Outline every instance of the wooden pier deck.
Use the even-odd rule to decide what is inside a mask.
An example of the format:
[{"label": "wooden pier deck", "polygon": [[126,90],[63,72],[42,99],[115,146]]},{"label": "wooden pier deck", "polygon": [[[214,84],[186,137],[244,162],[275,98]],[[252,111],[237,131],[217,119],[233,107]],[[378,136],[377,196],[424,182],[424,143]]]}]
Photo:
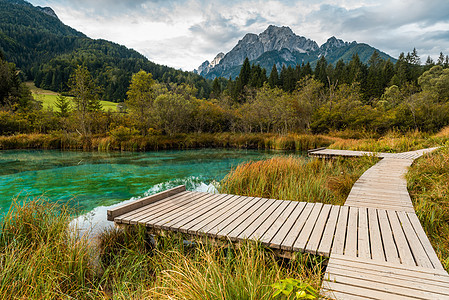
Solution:
[{"label": "wooden pier deck", "polygon": [[[387,155],[378,163],[365,172],[354,185],[344,206],[340,206],[318,203],[310,203],[223,194],[214,194],[186,191],[184,185],[133,202],[108,211],[108,220],[127,225],[144,224],[151,232],[169,231],[180,232],[188,235],[235,241],[250,239],[258,240],[286,258],[296,251],[306,252],[330,257],[323,281],[322,292],[325,297],[336,299],[449,299],[449,279],[417,218],[407,190],[404,175],[414,159],[434,149],[426,149],[404,153]],[[321,157],[339,156],[342,150],[322,149],[309,154]],[[374,153],[350,151],[344,156],[379,155]]]}]

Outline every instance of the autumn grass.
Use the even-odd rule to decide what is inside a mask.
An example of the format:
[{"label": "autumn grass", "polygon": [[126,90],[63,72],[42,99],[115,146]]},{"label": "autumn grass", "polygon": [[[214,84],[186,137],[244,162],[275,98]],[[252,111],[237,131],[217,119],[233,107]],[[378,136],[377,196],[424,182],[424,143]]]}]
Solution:
[{"label": "autumn grass", "polygon": [[353,138],[343,139],[341,138],[335,141],[329,148],[334,149],[354,150],[365,151],[395,153],[412,151],[441,145],[445,143],[449,140],[449,127],[447,127],[442,129],[439,133],[432,135],[418,131],[414,131],[403,133],[395,131],[391,131],[382,137],[354,139]]},{"label": "autumn grass", "polygon": [[105,229],[96,240],[88,240],[86,235],[80,235],[70,222],[73,212],[63,206],[37,199],[24,204],[15,202],[1,224],[0,241],[0,299],[193,299],[270,299],[274,292],[271,284],[287,278],[294,278],[319,289],[325,260],[319,257],[298,254],[295,260],[287,261],[277,258],[272,251],[254,242],[244,242],[240,244],[224,243],[220,246],[206,242],[186,243],[181,235],[173,234],[158,238],[152,243],[145,228],[137,226],[129,227],[123,230],[115,228]]},{"label": "autumn grass", "polygon": [[446,270],[449,271],[449,147],[446,146],[430,154],[428,154],[418,159],[410,169],[407,175],[408,186],[416,213],[433,246],[436,251],[438,256]]},{"label": "autumn grass", "polygon": [[157,134],[144,136],[120,136],[120,138],[112,135],[100,135],[82,136],[77,133],[68,133],[61,131],[56,131],[49,134],[20,134],[9,136],[0,136],[0,150],[13,149],[56,149],[71,150],[126,151],[145,151],[179,149],[218,148],[273,150],[303,151],[314,148],[328,146],[333,143],[336,139],[320,135],[292,134],[285,135],[261,134],[219,133],[215,134],[204,133],[180,134],[170,136]]},{"label": "autumn grass", "polygon": [[268,198],[300,201],[328,203],[342,206],[355,181],[371,166],[378,160],[372,157],[352,158],[346,159],[340,158],[329,160],[312,159],[308,158],[291,156],[279,156],[267,160],[242,164],[230,172],[220,184],[220,191],[225,193]]}]

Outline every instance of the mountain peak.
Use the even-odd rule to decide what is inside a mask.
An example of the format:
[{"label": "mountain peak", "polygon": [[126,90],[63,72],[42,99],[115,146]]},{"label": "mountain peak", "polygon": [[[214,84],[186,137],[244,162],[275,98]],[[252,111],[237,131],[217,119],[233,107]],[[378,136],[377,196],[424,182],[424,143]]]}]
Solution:
[{"label": "mountain peak", "polygon": [[[207,78],[213,78],[221,76],[226,78],[237,76],[245,58],[247,58],[253,63],[258,64],[270,71],[274,63],[277,67],[288,66],[295,66],[299,64],[311,62],[312,66],[321,56],[325,56],[329,63],[334,63],[340,59],[347,60],[351,58],[353,52],[357,52],[372,53],[375,49],[367,45],[363,47],[356,47],[362,44],[346,42],[333,36],[328,39],[324,44],[320,46],[314,41],[305,37],[295,34],[292,29],[286,26],[280,26],[270,25],[264,31],[259,34],[249,33],[244,36],[230,52],[215,59],[210,63],[207,61],[198,68],[198,73]],[[383,57],[387,59],[394,59],[383,53]],[[369,56],[372,54],[365,54],[364,57]]]}]

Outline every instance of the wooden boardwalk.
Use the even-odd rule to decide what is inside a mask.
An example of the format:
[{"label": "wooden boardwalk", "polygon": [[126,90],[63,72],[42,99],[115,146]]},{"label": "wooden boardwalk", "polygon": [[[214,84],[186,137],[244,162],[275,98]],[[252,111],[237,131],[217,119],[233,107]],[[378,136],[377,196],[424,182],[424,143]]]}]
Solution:
[{"label": "wooden boardwalk", "polygon": [[[325,297],[339,299],[449,299],[449,276],[444,270],[415,214],[406,186],[404,175],[414,159],[433,148],[397,154],[389,154],[362,175],[352,189],[344,206],[270,199],[223,194],[214,194],[186,191],[184,185],[133,202],[108,211],[108,220],[127,225],[144,224],[151,232],[169,231],[180,232],[188,235],[235,241],[255,239],[272,248],[280,255],[288,257],[296,250],[330,257],[323,282],[322,292]],[[321,157],[329,157],[342,154],[342,150],[321,149],[310,154]],[[344,156],[379,155],[371,153],[351,151]]]}]

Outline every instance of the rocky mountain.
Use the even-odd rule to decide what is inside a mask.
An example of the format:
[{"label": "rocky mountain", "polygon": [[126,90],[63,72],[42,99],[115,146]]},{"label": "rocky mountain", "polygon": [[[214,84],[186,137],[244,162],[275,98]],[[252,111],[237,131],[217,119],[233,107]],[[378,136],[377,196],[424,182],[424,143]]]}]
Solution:
[{"label": "rocky mountain", "polygon": [[[23,0],[0,0],[0,57],[4,57],[8,61],[16,64],[24,80],[32,80],[39,87],[59,92],[68,90],[67,82],[75,67],[80,64],[85,64],[98,84],[104,88],[103,99],[113,101],[122,101],[126,98],[126,94],[132,74],[142,69],[153,74],[153,77],[161,82],[188,83],[194,84],[198,91],[197,96],[201,98],[210,95],[210,83],[203,77],[151,62],[143,55],[126,47],[109,41],[92,39],[80,32],[64,24],[51,8],[35,6]],[[216,60],[212,67],[220,61]]]},{"label": "rocky mountain", "polygon": [[218,64],[213,65],[206,60],[195,72],[206,78],[212,79],[216,77],[235,78],[239,73],[241,65],[246,57],[254,64],[259,64],[269,72],[274,64],[280,69],[283,65],[290,66],[309,62],[313,67],[321,56],[325,56],[326,60],[330,63],[334,64],[340,59],[346,62],[350,61],[353,55],[357,53],[362,61],[362,62],[367,63],[373,52],[378,51],[383,59],[388,59],[395,61],[392,57],[366,44],[360,44],[356,42],[346,42],[333,36],[320,46],[314,41],[305,37],[296,35],[289,27],[279,27],[270,25],[266,30],[258,35],[250,33],[245,35],[237,44],[234,48],[220,59]]}]

